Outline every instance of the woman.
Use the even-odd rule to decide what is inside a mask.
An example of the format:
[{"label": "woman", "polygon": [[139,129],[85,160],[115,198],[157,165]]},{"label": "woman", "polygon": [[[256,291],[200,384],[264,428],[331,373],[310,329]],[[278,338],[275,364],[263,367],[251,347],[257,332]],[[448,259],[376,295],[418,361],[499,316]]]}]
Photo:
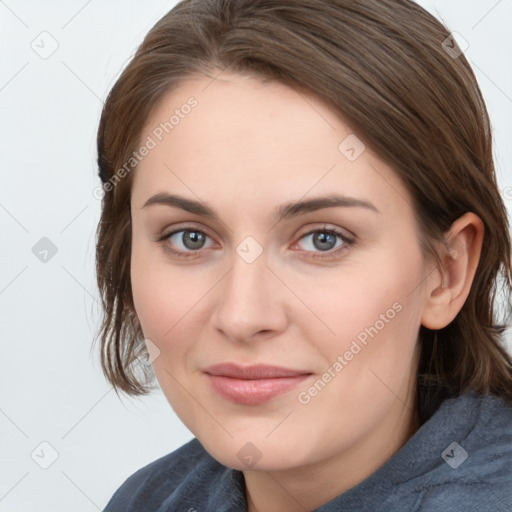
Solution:
[{"label": "woman", "polygon": [[496,294],[509,306],[512,274],[507,216],[495,179],[489,118],[473,72],[446,27],[409,0],[190,0],[179,3],[153,27],[111,91],[104,108],[98,134],[98,161],[104,194],[97,243],[97,272],[105,313],[100,333],[104,374],[116,389],[135,395],[149,391],[153,372],[172,408],[196,438],[132,475],[111,498],[106,511],[358,511],[509,510],[512,502],[512,360],[501,343],[506,324],[497,319]]}]

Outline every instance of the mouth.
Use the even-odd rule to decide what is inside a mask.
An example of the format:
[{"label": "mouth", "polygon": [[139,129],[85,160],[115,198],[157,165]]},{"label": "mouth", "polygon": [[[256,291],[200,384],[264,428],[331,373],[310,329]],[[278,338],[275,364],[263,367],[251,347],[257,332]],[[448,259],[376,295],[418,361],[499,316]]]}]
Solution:
[{"label": "mouth", "polygon": [[203,370],[207,377],[212,387],[221,397],[235,403],[246,405],[257,405],[268,401],[279,395],[291,390],[313,374],[311,372],[269,365],[258,365],[244,366],[233,363],[224,363],[217,365],[211,366]]}]

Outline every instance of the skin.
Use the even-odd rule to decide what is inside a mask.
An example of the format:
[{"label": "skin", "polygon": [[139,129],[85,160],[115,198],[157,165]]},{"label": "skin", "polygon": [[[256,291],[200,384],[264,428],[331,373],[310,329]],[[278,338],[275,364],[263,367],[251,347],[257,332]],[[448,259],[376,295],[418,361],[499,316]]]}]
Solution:
[{"label": "skin", "polygon": [[[222,74],[216,80],[196,75],[165,96],[142,130],[141,141],[193,95],[199,103],[140,163],[135,171],[131,198],[132,228],[131,279],[135,311],[146,337],[159,351],[152,365],[163,392],[178,416],[212,456],[227,466],[244,471],[250,512],[313,510],[368,477],[399,450],[419,426],[414,404],[414,387],[419,351],[417,336],[421,324],[436,329],[446,326],[457,314],[468,295],[481,248],[483,225],[471,212],[457,220],[447,236],[452,251],[443,255],[446,271],[438,272],[421,252],[411,198],[395,172],[367,148],[352,162],[337,147],[352,131],[323,101],[308,93],[248,76]],[[209,365],[230,361],[242,364],[266,363],[313,373],[302,385],[259,405],[241,405],[222,399],[212,388],[202,370]],[[330,207],[274,222],[273,210],[284,203],[335,193],[371,202],[378,211],[362,207]],[[366,327],[374,325],[384,314],[389,322],[307,403],[299,402],[298,393],[309,390]],[[162,204],[143,207],[148,198],[158,193],[171,193],[205,203],[217,213],[216,219]],[[161,235],[185,229],[203,231],[207,235],[203,248],[183,244],[182,233],[158,242]],[[351,245],[336,236],[327,250],[314,241],[314,231],[323,233],[325,228],[335,228],[355,241]],[[237,253],[237,246],[250,235],[263,251],[251,264]],[[236,454],[248,442],[260,459],[251,467]],[[391,320],[385,315],[394,303],[402,308]],[[191,258],[179,258],[164,247],[191,253]]]}]

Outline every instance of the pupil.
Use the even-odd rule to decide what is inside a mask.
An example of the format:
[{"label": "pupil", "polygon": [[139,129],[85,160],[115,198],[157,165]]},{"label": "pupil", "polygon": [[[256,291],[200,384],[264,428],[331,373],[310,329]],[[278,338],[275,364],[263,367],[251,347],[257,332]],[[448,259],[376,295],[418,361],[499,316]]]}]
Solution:
[{"label": "pupil", "polygon": [[332,249],[335,244],[335,236],[330,233],[318,233],[314,235],[314,244],[317,249],[324,250]]},{"label": "pupil", "polygon": [[182,237],[182,241],[187,248],[192,249],[197,249],[201,248],[204,242],[204,234],[192,231],[185,231]]}]

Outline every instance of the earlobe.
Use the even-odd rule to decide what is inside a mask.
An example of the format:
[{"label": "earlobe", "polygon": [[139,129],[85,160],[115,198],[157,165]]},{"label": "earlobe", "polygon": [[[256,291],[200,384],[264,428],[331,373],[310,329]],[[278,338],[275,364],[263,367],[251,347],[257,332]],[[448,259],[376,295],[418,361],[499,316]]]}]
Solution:
[{"label": "earlobe", "polygon": [[469,295],[480,257],[484,234],[484,224],[476,214],[468,212],[455,221],[445,237],[445,248],[442,252],[441,257],[442,268],[430,274],[425,290],[426,298],[422,315],[422,325],[430,329],[437,330],[447,326],[456,317]]}]

